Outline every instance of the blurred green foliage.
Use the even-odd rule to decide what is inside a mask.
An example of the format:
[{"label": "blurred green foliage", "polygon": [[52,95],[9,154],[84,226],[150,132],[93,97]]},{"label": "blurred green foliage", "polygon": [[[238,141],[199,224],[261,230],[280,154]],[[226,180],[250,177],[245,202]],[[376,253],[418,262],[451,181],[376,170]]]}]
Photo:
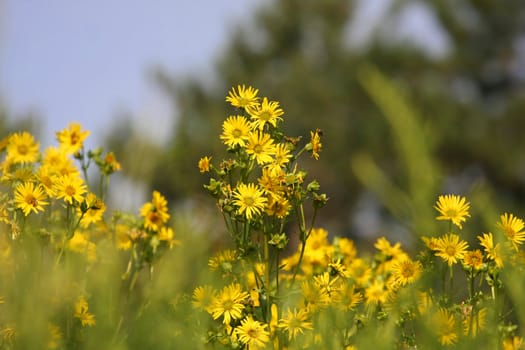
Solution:
[{"label": "blurred green foliage", "polygon": [[[432,215],[431,206],[439,193],[478,193],[487,207],[494,204],[509,211],[524,207],[525,177],[523,166],[525,94],[523,88],[523,72],[519,70],[523,60],[523,17],[525,2],[517,0],[507,0],[502,2],[471,0],[391,1],[385,15],[364,46],[357,48],[348,43],[357,14],[358,1],[282,0],[267,3],[255,12],[252,19],[238,26],[217,62],[215,76],[178,78],[159,68],[155,78],[176,106],[173,138],[166,149],[156,148],[138,134],[116,129],[110,147],[117,151],[129,176],[148,181],[172,200],[181,201],[202,193],[203,178],[198,176],[196,164],[201,155],[221,156],[221,145],[216,133],[229,110],[223,96],[236,84],[249,84],[267,93],[269,99],[279,100],[284,110],[284,127],[288,135],[305,135],[313,126],[322,128],[324,150],[319,161],[305,165],[323,186],[331,200],[318,220],[335,234],[347,234],[356,230],[354,215],[362,197],[372,190],[382,218],[393,217],[404,225],[414,219],[414,209],[429,208],[423,219],[407,229],[418,234],[432,234],[432,226],[426,226],[426,232],[419,232]],[[450,44],[445,56],[436,56],[421,48],[395,39],[396,25],[406,9],[414,5],[427,7]],[[144,144],[147,149],[148,166],[131,167],[132,161]]]}]

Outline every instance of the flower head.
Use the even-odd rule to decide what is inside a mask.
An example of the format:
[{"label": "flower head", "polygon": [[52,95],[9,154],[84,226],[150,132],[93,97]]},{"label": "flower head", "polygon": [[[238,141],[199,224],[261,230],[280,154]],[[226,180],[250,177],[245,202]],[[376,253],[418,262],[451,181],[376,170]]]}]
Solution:
[{"label": "flower head", "polygon": [[318,129],[310,132],[311,139],[309,144],[308,145],[308,149],[311,151],[313,159],[318,160],[319,158],[319,154],[322,148],[321,137],[322,132]]},{"label": "flower head", "polygon": [[35,140],[34,136],[29,133],[25,131],[23,132],[13,134],[8,137],[7,154],[7,159],[14,163],[31,163],[36,161],[38,157],[39,151],[39,143]]},{"label": "flower head", "polygon": [[31,182],[26,182],[21,184],[16,187],[15,196],[15,201],[16,207],[21,209],[26,217],[32,211],[35,213],[37,213],[44,210],[43,206],[47,205],[46,196],[41,186],[35,184]]},{"label": "flower head", "polygon": [[248,220],[251,220],[253,216],[261,214],[264,209],[268,199],[264,195],[263,190],[256,185],[251,183],[249,184],[244,184],[240,183],[237,187],[233,195],[234,199],[233,204],[237,206],[239,214],[244,214]]},{"label": "flower head", "polygon": [[79,176],[71,175],[66,175],[58,178],[55,184],[54,190],[56,194],[57,198],[63,198],[65,202],[72,205],[75,203],[82,203],[84,199],[83,195],[87,192],[87,188],[83,180]]},{"label": "flower head", "polygon": [[488,259],[493,260],[500,269],[504,266],[502,256],[500,243],[494,244],[493,234],[489,232],[490,233],[484,233],[480,236],[477,237],[480,242],[481,246],[483,246],[485,252]]},{"label": "flower head", "polygon": [[281,116],[285,113],[283,111],[279,106],[279,102],[275,101],[270,101],[270,103],[266,97],[264,97],[262,103],[251,106],[247,108],[248,115],[250,115],[255,127],[262,131],[267,124],[271,125],[276,128],[278,120],[282,120]]},{"label": "flower head", "polygon": [[275,147],[271,138],[269,134],[257,132],[250,132],[248,136],[248,143],[246,147],[246,151],[251,157],[257,161],[257,164],[261,165],[273,162],[273,157],[272,157],[275,153]]},{"label": "flower head", "polygon": [[312,322],[308,321],[309,317],[308,309],[303,308],[298,310],[296,309],[293,310],[287,309],[286,314],[283,318],[279,320],[278,327],[284,329],[288,334],[289,340],[294,339],[300,334],[304,334],[304,330],[312,330],[313,328]]},{"label": "flower head", "polygon": [[[101,221],[106,208],[104,202],[100,199],[93,193],[88,193],[83,203],[83,208],[77,208],[77,215],[82,217],[80,224],[83,228],[87,228],[90,224],[95,223]],[[84,212],[82,216],[82,211]]]},{"label": "flower head", "polygon": [[240,342],[246,345],[247,349],[254,350],[265,348],[270,339],[270,333],[266,329],[268,325],[255,320],[254,321],[251,315],[241,321],[241,325],[237,327],[234,331]]},{"label": "flower head", "polygon": [[198,166],[200,173],[210,172],[210,167],[211,157],[204,156],[206,157],[201,158],[198,163]]},{"label": "flower head", "polygon": [[217,319],[223,316],[223,323],[230,326],[231,319],[238,319],[242,318],[242,312],[245,307],[244,301],[249,297],[248,293],[242,290],[241,286],[235,282],[222,289],[215,299],[213,304],[210,309],[213,319]]},{"label": "flower head", "polygon": [[243,116],[229,116],[223,123],[222,127],[223,131],[220,137],[224,144],[231,148],[238,146],[245,147],[250,132],[252,128],[249,121]]},{"label": "flower head", "polygon": [[229,102],[232,106],[245,109],[252,106],[257,105],[259,98],[257,95],[259,90],[250,86],[246,87],[243,83],[242,87],[241,85],[237,85],[237,91],[233,87],[229,92],[228,96],[226,97],[226,101]]},{"label": "flower head", "polygon": [[500,217],[500,221],[497,226],[500,227],[508,240],[513,246],[518,251],[518,245],[522,245],[525,240],[525,231],[522,231],[525,225],[523,220],[511,214],[504,213]]},{"label": "flower head", "polygon": [[366,304],[383,304],[387,301],[389,293],[385,287],[384,283],[378,280],[374,280],[374,281],[370,286],[365,289]]},{"label": "flower head", "polygon": [[397,285],[404,286],[412,283],[418,279],[421,274],[422,270],[422,264],[418,261],[413,261],[408,258],[393,262],[391,269],[395,284]]},{"label": "flower head", "polygon": [[215,289],[210,286],[206,285],[204,286],[200,286],[196,288],[193,292],[193,298],[192,304],[195,308],[207,311],[209,313],[211,313],[212,307],[216,297],[217,293]]},{"label": "flower head", "polygon": [[140,214],[144,219],[144,228],[157,232],[160,228],[163,225],[169,220],[170,216],[168,209],[168,204],[166,199],[159,191],[154,191],[152,195],[152,201],[146,203],[142,206],[140,210]]},{"label": "flower head", "polygon": [[466,221],[466,217],[470,217],[469,211],[470,203],[466,202],[465,197],[461,197],[456,195],[447,195],[443,196],[439,196],[434,208],[441,214],[435,218],[438,220],[449,220],[461,229],[462,227],[462,222]]},{"label": "flower head", "polygon": [[85,139],[90,135],[90,131],[85,131],[81,130],[81,125],[78,123],[71,123],[68,127],[60,131],[56,132],[56,138],[60,144],[60,148],[64,150],[66,153],[71,154],[75,153],[81,149],[83,145]]},{"label": "flower head", "polygon": [[438,337],[439,342],[443,345],[451,345],[457,342],[458,338],[458,335],[456,331],[456,322],[453,314],[446,309],[440,308],[436,314],[434,314],[433,319],[432,326]]},{"label": "flower head", "polygon": [[82,295],[81,295],[75,304],[74,311],[74,317],[79,319],[80,320],[83,327],[86,326],[93,326],[96,324],[95,317],[93,314],[89,313],[89,309],[88,304],[84,296]]},{"label": "flower head", "polygon": [[460,241],[459,236],[451,233],[444,236],[438,239],[437,244],[435,251],[435,255],[441,257],[450,266],[456,263],[463,258],[466,252],[468,247],[468,243],[464,241]]}]

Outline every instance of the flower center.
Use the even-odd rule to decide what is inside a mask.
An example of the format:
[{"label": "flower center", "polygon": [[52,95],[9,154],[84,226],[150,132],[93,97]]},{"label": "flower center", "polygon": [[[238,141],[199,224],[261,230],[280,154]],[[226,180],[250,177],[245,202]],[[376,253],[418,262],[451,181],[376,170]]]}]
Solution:
[{"label": "flower center", "polygon": [[75,188],[73,186],[69,185],[65,187],[65,193],[69,196],[73,196],[76,192]]},{"label": "flower center", "polygon": [[22,155],[26,155],[29,151],[29,149],[27,145],[23,144],[22,145],[18,145],[17,149],[18,153]]},{"label": "flower center", "polygon": [[258,144],[254,146],[253,149],[254,153],[261,153],[263,151],[263,147],[259,144]]},{"label": "flower center", "polygon": [[411,266],[413,265],[409,263],[405,263],[402,267],[402,276],[406,278],[411,277],[414,275],[415,271],[414,266]]},{"label": "flower center", "polygon": [[232,136],[235,138],[240,138],[242,135],[242,131],[239,129],[234,129],[232,132]]},{"label": "flower center", "polygon": [[38,200],[31,194],[27,194],[25,198],[26,203],[33,207],[37,207],[38,205]]},{"label": "flower center", "polygon": [[271,114],[267,111],[263,111],[265,112],[260,113],[259,118],[264,121],[269,121],[271,118]]},{"label": "flower center", "polygon": [[445,252],[446,250],[447,255],[451,256],[452,257],[456,255],[456,248],[453,246],[449,245],[448,247],[447,245]]},{"label": "flower center", "polygon": [[70,141],[72,145],[76,145],[79,142],[80,138],[80,137],[77,132],[73,132],[70,137]]},{"label": "flower center", "polygon": [[255,200],[250,196],[246,196],[244,199],[244,204],[247,206],[253,206],[255,202]]}]

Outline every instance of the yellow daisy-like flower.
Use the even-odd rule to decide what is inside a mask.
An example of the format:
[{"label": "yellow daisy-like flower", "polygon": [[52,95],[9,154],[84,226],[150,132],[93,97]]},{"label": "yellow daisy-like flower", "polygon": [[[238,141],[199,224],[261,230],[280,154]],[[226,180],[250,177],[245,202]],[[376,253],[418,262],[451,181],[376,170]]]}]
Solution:
[{"label": "yellow daisy-like flower", "polygon": [[180,241],[174,239],[174,231],[171,227],[167,227],[163,226],[158,232],[158,237],[159,241],[164,242],[167,244],[170,249],[171,249],[176,245],[180,244]]},{"label": "yellow daisy-like flower", "polygon": [[265,133],[255,132],[250,132],[248,136],[248,143],[246,147],[246,151],[251,157],[251,158],[256,160],[258,165],[262,165],[274,162],[273,161],[273,156],[275,153],[275,147],[272,140],[270,135]]},{"label": "yellow daisy-like flower", "polygon": [[339,299],[339,305],[342,309],[347,311],[354,310],[357,306],[363,300],[363,296],[360,292],[356,291],[355,285],[346,284],[342,290]]},{"label": "yellow daisy-like flower", "polygon": [[152,201],[146,203],[142,206],[140,210],[140,214],[144,219],[144,228],[157,232],[161,226],[169,220],[170,216],[168,212],[168,204],[166,199],[159,191],[154,191],[152,197]]},{"label": "yellow daisy-like flower", "polygon": [[503,340],[502,347],[503,345],[503,350],[517,350],[524,349],[524,341],[522,337],[515,336],[512,338],[510,338]]},{"label": "yellow daisy-like flower", "polygon": [[42,186],[46,194],[51,197],[55,196],[54,186],[58,177],[52,170],[51,167],[43,165],[39,167],[36,173],[36,177]]},{"label": "yellow daisy-like flower", "polygon": [[226,101],[229,102],[232,106],[245,109],[252,106],[257,105],[259,100],[259,96],[257,98],[258,90],[250,86],[246,87],[243,83],[242,87],[241,85],[237,85],[237,92],[234,87],[229,92],[227,98],[226,96]]},{"label": "yellow daisy-like flower", "polygon": [[378,280],[374,280],[372,284],[365,289],[365,293],[366,303],[368,305],[383,304],[387,301],[389,294],[388,290],[385,287],[384,283]]},{"label": "yellow daisy-like flower", "polygon": [[418,279],[421,274],[422,270],[422,264],[418,261],[413,261],[408,258],[393,262],[391,269],[393,276],[395,285],[405,286],[414,282]]},{"label": "yellow daisy-like flower", "polygon": [[204,156],[206,157],[201,158],[198,163],[198,166],[200,173],[210,172],[210,167],[211,157]]},{"label": "yellow daisy-like flower", "polygon": [[232,283],[231,285],[224,287],[215,299],[213,304],[210,309],[213,319],[217,319],[223,316],[223,323],[230,326],[231,319],[238,319],[242,318],[242,312],[245,307],[244,301],[249,297],[249,293],[243,291],[240,285],[236,283]]},{"label": "yellow daisy-like flower", "polygon": [[483,267],[483,256],[482,252],[478,249],[475,250],[466,252],[463,259],[463,263],[464,265],[473,269],[477,271],[481,270]]},{"label": "yellow daisy-like flower", "polygon": [[7,151],[7,158],[10,162],[15,163],[32,163],[36,161],[38,157],[39,153],[39,143],[35,139],[33,135],[28,132],[24,131],[25,132],[15,133],[9,136],[8,140]]},{"label": "yellow daisy-like flower", "polygon": [[102,220],[103,215],[106,209],[104,202],[100,199],[93,193],[88,193],[84,201],[85,212],[82,216],[82,210],[79,206],[77,209],[77,215],[81,216],[83,217],[80,222],[81,227],[86,228],[91,224],[96,223]]},{"label": "yellow daisy-like flower", "polygon": [[511,243],[516,250],[518,250],[518,245],[522,245],[525,240],[525,231],[522,231],[525,225],[523,220],[511,214],[504,213],[500,217],[500,221],[497,225],[502,229],[506,237]]},{"label": "yellow daisy-like flower", "polygon": [[212,287],[208,285],[203,286],[196,287],[193,292],[192,305],[196,308],[207,312],[211,314],[211,311],[215,301],[217,295],[217,291]]},{"label": "yellow daisy-like flower", "polygon": [[252,129],[250,122],[243,116],[229,116],[223,123],[222,127],[223,131],[220,137],[224,144],[233,149],[236,146],[245,147],[248,139],[249,134]]},{"label": "yellow daisy-like flower", "polygon": [[83,195],[87,192],[87,188],[83,180],[79,176],[71,175],[66,175],[58,178],[55,184],[54,190],[57,198],[63,198],[65,202],[71,205],[75,203],[81,203],[84,199]]},{"label": "yellow daisy-like flower", "polygon": [[68,127],[60,131],[56,132],[56,136],[57,140],[60,144],[60,148],[68,154],[72,154],[78,152],[82,147],[85,139],[90,135],[90,131],[83,131],[81,125],[78,123],[71,123]]},{"label": "yellow daisy-like flower", "polygon": [[312,157],[316,160],[320,159],[319,158],[319,154],[322,149],[321,136],[322,132],[318,129],[314,130],[316,131],[311,131],[310,134],[311,138],[310,142],[307,146],[307,149],[312,153]]},{"label": "yellow daisy-like flower", "polygon": [[276,145],[274,149],[274,160],[272,164],[270,165],[273,169],[278,168],[284,167],[285,165],[289,163],[292,156],[289,149],[286,144],[279,143],[281,144]]},{"label": "yellow daisy-like flower", "polygon": [[468,248],[468,244],[466,241],[460,240],[459,236],[451,233],[444,236],[438,239],[437,246],[435,251],[435,255],[440,257],[451,266],[456,263],[463,258]]},{"label": "yellow daisy-like flower", "polygon": [[44,211],[44,206],[49,204],[45,201],[46,197],[42,188],[40,185],[36,185],[31,182],[26,182],[21,184],[16,187],[15,196],[15,203],[16,207],[22,210],[25,216],[29,215],[30,212],[38,213],[38,211]]},{"label": "yellow daisy-like flower", "polygon": [[277,125],[277,121],[282,120],[281,116],[285,113],[279,106],[279,102],[275,101],[270,101],[270,103],[266,97],[264,97],[262,103],[251,106],[246,109],[248,113],[251,117],[253,123],[255,127],[262,131],[265,125],[269,124],[276,128]]},{"label": "yellow daisy-like flower", "polygon": [[494,244],[493,234],[489,232],[490,233],[484,233],[480,236],[477,237],[480,242],[481,246],[483,246],[486,254],[487,258],[494,261],[499,268],[502,268],[504,265],[502,256],[501,247],[500,243]]},{"label": "yellow daisy-like flower", "polygon": [[81,254],[85,256],[89,262],[93,262],[97,260],[97,254],[96,245],[88,239],[87,234],[76,231],[71,239],[67,243],[67,248],[72,251]]},{"label": "yellow daisy-like flower", "polygon": [[240,183],[237,187],[233,194],[234,199],[233,204],[237,206],[239,214],[244,214],[248,220],[251,220],[253,216],[261,214],[265,207],[267,200],[264,196],[263,190],[256,185],[252,183],[248,184],[244,184]]},{"label": "yellow daisy-like flower", "polygon": [[279,320],[278,327],[284,329],[288,334],[289,340],[295,339],[299,334],[303,335],[305,330],[312,330],[313,326],[312,322],[308,321],[309,317],[308,310],[303,308],[298,310],[295,307],[294,310],[287,309],[285,316]]},{"label": "yellow daisy-like flower", "polygon": [[62,337],[62,333],[60,329],[57,325],[53,324],[48,324],[48,335],[47,348],[50,349],[58,349],[61,344]]},{"label": "yellow daisy-like flower", "polygon": [[440,308],[437,313],[435,313],[433,317],[432,328],[435,331],[439,341],[443,345],[451,345],[457,342],[458,338],[458,335],[456,331],[456,322],[453,314],[446,309]]},{"label": "yellow daisy-like flower", "polygon": [[88,326],[93,326],[96,324],[95,317],[93,314],[89,313],[89,309],[88,304],[84,296],[82,295],[81,295],[75,304],[74,311],[74,317],[79,319],[80,320],[83,327]]},{"label": "yellow daisy-like flower", "polygon": [[466,198],[455,195],[447,195],[443,196],[439,196],[435,206],[433,207],[441,214],[435,218],[438,220],[449,220],[461,229],[462,227],[462,222],[466,221],[466,217],[470,217],[469,211],[470,203],[466,202]]},{"label": "yellow daisy-like flower", "polygon": [[270,339],[270,333],[266,329],[268,325],[255,320],[254,321],[251,314],[241,321],[241,325],[235,328],[234,333],[238,337],[239,341],[247,346],[247,349],[252,350],[262,349],[265,348]]}]

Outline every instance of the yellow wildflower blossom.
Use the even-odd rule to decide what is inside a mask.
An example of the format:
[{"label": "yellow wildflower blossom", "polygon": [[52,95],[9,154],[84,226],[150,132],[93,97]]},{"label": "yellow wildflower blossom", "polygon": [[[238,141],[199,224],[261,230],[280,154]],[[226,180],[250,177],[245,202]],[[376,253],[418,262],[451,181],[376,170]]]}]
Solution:
[{"label": "yellow wildflower blossom", "polygon": [[233,87],[229,92],[228,96],[226,97],[226,101],[229,102],[232,106],[245,109],[252,106],[257,105],[259,98],[258,96],[257,98],[258,90],[250,86],[246,87],[243,83],[242,87],[241,85],[237,85],[237,91]]},{"label": "yellow wildflower blossom", "polygon": [[30,212],[38,213],[40,211],[44,211],[44,206],[49,204],[45,201],[46,197],[42,188],[42,187],[31,182],[26,182],[21,184],[16,187],[15,196],[15,203],[16,207],[22,210],[25,216],[29,215]]},{"label": "yellow wildflower blossom", "polygon": [[525,240],[525,231],[522,231],[525,225],[523,220],[511,214],[504,213],[500,217],[500,221],[498,225],[503,231],[506,237],[511,243],[516,250],[518,250],[518,245],[522,245]]},{"label": "yellow wildflower blossom", "polygon": [[79,151],[83,146],[84,140],[90,135],[90,131],[85,131],[81,130],[82,126],[78,123],[70,123],[68,127],[60,131],[56,132],[56,136],[57,140],[60,144],[61,149],[68,154],[73,154]]},{"label": "yellow wildflower blossom", "polygon": [[39,153],[39,143],[35,139],[33,135],[28,132],[24,131],[25,132],[15,133],[9,136],[9,141],[7,147],[7,158],[10,162],[15,163],[32,163],[36,161],[38,157]]},{"label": "yellow wildflower blossom", "polygon": [[470,217],[469,211],[470,203],[466,202],[466,198],[455,195],[447,195],[443,196],[439,196],[434,208],[441,214],[435,218],[438,220],[449,220],[461,229],[462,227],[462,222],[466,221],[466,217]]},{"label": "yellow wildflower blossom", "polygon": [[285,113],[279,106],[279,102],[275,101],[270,101],[270,103],[266,97],[264,97],[262,103],[253,105],[246,109],[251,118],[255,128],[257,128],[262,131],[265,125],[269,124],[276,128],[278,121],[282,120],[281,116]]},{"label": "yellow wildflower blossom", "polygon": [[254,321],[251,314],[241,321],[241,325],[235,328],[234,332],[237,337],[242,344],[245,344],[247,349],[254,350],[261,349],[265,348],[270,339],[270,333],[266,329],[268,325],[255,320]]},{"label": "yellow wildflower blossom", "polygon": [[239,214],[244,214],[249,221],[255,216],[261,214],[264,209],[267,202],[267,198],[265,198],[262,190],[256,185],[251,183],[249,184],[243,184],[239,184],[234,192],[233,197],[234,197],[233,204],[237,206]]}]

